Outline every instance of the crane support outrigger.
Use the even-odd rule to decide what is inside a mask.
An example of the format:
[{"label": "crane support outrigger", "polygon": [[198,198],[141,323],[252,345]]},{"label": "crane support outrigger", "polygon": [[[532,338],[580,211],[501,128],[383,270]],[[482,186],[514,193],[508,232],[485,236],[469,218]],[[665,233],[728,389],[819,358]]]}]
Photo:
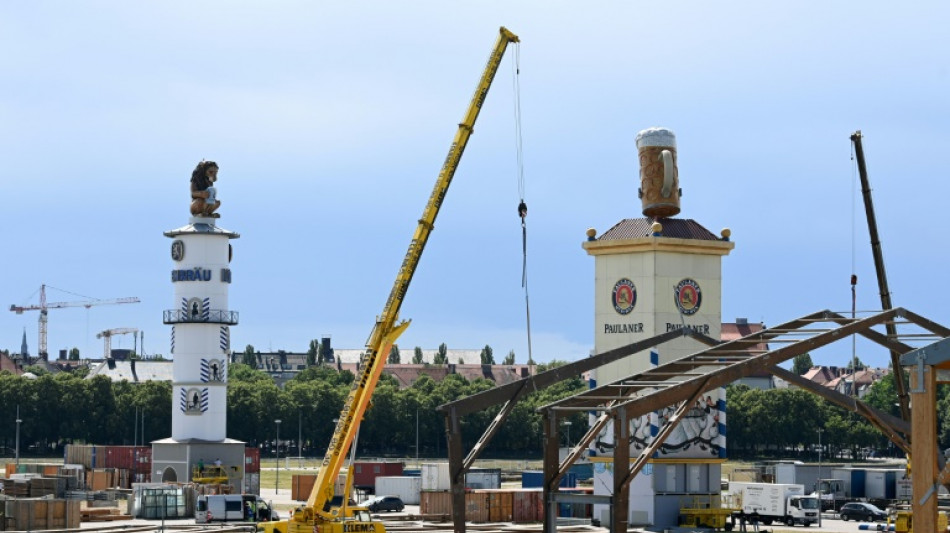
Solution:
[{"label": "crane support outrigger", "polygon": [[[397,324],[398,314],[447,191],[456,171],[481,109],[508,44],[520,42],[517,36],[502,26],[497,40],[467,111],[457,131],[399,270],[394,284],[382,312],[378,317],[366,344],[366,350],[360,362],[360,371],[349,392],[313,488],[306,505],[296,510],[288,521],[261,523],[259,529],[284,533],[318,533],[322,531],[343,532],[344,524],[363,523],[368,520],[368,511],[357,508],[345,513],[338,507],[328,508],[327,504],[332,500],[334,483],[343,465],[347,451],[353,442],[392,346],[409,325],[409,321],[402,321]],[[382,524],[373,523],[365,530],[380,533],[384,531]],[[344,506],[349,495],[343,496]]]}]

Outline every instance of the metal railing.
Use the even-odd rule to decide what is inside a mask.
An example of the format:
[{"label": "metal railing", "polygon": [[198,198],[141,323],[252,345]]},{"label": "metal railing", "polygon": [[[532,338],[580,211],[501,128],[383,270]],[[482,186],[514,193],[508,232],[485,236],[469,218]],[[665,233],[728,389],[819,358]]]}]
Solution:
[{"label": "metal railing", "polygon": [[165,310],[163,314],[163,320],[164,324],[192,323],[209,323],[235,325],[238,323],[239,314],[237,311],[219,310],[211,310],[207,312],[196,314],[192,314],[179,309]]}]

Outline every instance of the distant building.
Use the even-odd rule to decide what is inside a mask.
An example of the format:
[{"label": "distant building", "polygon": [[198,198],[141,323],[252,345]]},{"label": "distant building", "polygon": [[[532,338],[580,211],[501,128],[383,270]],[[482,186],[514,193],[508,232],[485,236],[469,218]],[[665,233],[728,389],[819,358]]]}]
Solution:
[{"label": "distant building", "polygon": [[22,375],[23,373],[22,366],[14,359],[5,352],[0,352],[0,372],[7,371],[14,375]]},{"label": "distant building", "polygon": [[841,394],[863,398],[873,384],[886,376],[890,373],[890,369],[876,368],[868,368],[852,373],[849,368],[833,366],[812,366],[802,377]]},{"label": "distant building", "polygon": [[[737,318],[735,323],[722,322],[720,339],[724,342],[728,342],[760,332],[765,328],[763,323],[751,323],[745,318]],[[776,378],[766,370],[762,370],[737,380],[734,384],[746,385],[752,388],[765,390],[777,388],[784,386],[784,381]],[[766,353],[769,349],[768,343],[762,343],[751,346],[748,350],[758,354]]]},{"label": "distant building", "polygon": [[[381,373],[393,377],[402,389],[410,387],[421,377],[427,376],[436,381],[440,381],[453,374],[461,376],[470,381],[480,378],[492,381],[497,385],[502,385],[533,375],[536,369],[534,365],[519,364],[509,365],[479,365],[481,350],[450,350],[446,351],[450,363],[442,365],[428,364],[386,364]],[[136,360],[118,360],[94,362],[88,377],[103,375],[114,381],[172,381],[172,361]],[[256,352],[257,369],[270,375],[280,387],[307,368],[307,353],[278,352]],[[336,362],[323,364],[326,368],[349,371],[356,374],[359,368],[360,349],[336,349],[335,354]],[[243,358],[243,352],[235,352],[230,355],[230,363],[241,363]],[[437,350],[423,350],[423,361],[431,361]],[[407,350],[402,354],[401,360],[411,360],[414,350]],[[471,360],[472,364],[457,362]]]}]

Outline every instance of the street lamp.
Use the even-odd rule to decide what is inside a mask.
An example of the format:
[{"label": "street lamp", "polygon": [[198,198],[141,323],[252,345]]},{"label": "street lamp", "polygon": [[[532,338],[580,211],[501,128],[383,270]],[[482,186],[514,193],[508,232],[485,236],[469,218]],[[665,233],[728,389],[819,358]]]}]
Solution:
[{"label": "street lamp", "polygon": [[16,441],[15,462],[18,467],[19,461],[20,437],[20,425],[22,421],[19,414],[19,404],[17,407],[17,416],[15,421],[16,423]]},{"label": "street lamp", "polygon": [[818,521],[818,526],[821,527],[822,523],[822,512],[823,512],[821,484],[821,456],[822,452],[821,439],[822,428],[817,428],[818,436],[818,494],[819,498]]},{"label": "street lamp", "polygon": [[567,443],[567,447],[570,448],[571,446],[570,432],[570,428],[572,423],[569,421],[564,421],[563,424],[566,428]]},{"label": "street lamp", "polygon": [[276,426],[276,440],[275,451],[276,473],[275,494],[278,494],[279,488],[279,430],[281,422],[280,418],[275,420]]}]

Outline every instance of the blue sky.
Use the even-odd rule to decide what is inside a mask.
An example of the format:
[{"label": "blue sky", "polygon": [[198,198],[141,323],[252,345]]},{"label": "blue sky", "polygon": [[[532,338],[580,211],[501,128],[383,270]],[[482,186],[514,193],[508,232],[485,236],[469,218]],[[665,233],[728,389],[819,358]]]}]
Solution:
[{"label": "blue sky", "polygon": [[[849,134],[861,128],[894,304],[949,324],[941,297],[948,257],[944,206],[950,182],[942,157],[950,144],[948,3],[929,0],[904,7],[890,2],[605,2],[591,6],[565,2],[66,2],[38,1],[0,3],[0,148],[5,264],[0,290],[4,305],[36,303],[40,284],[101,299],[138,296],[142,303],[49,311],[49,351],[78,346],[85,356],[100,356],[99,330],[132,326],[144,330],[146,353],[168,353],[169,328],[160,319],[172,302],[168,230],[187,224],[189,173],[202,158],[219,162],[220,226],[237,232],[230,302],[242,319],[231,335],[234,348],[305,350],[310,339],[330,334],[336,347],[362,347],[388,294],[419,216],[501,25],[520,35],[520,78],[533,354],[536,361],[582,358],[593,346],[593,260],[581,248],[588,226],[603,232],[622,219],[640,216],[634,134],[651,125],[676,131],[684,212],[711,230],[731,227],[736,248],[723,262],[723,320],[743,317],[773,325],[820,309],[849,310],[851,272],[859,274],[858,310],[880,307]],[[513,102],[511,48],[494,83],[401,311],[412,323],[400,346],[475,348],[490,344],[501,356],[513,348],[520,363],[527,358]],[[18,314],[0,313],[0,348],[18,351],[24,328],[35,355],[37,312]],[[824,364],[845,364],[851,347],[842,345],[815,358]],[[875,348],[858,355],[868,363],[885,365],[887,352]],[[50,291],[49,301],[76,301],[74,294]],[[113,345],[131,348],[131,338],[121,337]]]}]

